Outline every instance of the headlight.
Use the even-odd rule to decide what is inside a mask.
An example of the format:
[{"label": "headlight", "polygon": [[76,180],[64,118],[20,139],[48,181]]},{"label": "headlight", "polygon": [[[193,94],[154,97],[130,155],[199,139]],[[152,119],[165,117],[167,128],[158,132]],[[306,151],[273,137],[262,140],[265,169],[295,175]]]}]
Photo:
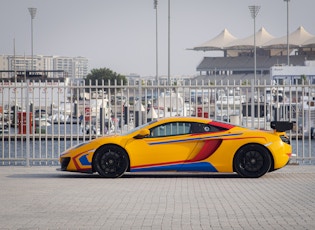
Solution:
[{"label": "headlight", "polygon": [[77,145],[71,148],[72,149],[76,149],[81,147],[85,145],[90,143],[90,141],[86,142],[84,142]]},{"label": "headlight", "polygon": [[90,143],[92,141],[87,141],[89,142],[84,142],[76,145],[68,149],[59,155],[62,156],[66,154],[69,153],[70,149],[71,150],[77,149],[85,145]]}]

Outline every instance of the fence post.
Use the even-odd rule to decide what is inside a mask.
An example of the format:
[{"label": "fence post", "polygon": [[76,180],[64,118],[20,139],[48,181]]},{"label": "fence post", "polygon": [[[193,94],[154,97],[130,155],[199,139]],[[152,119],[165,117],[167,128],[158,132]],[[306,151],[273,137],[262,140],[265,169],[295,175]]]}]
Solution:
[{"label": "fence post", "polygon": [[255,81],[253,78],[251,81],[251,90],[252,94],[251,101],[251,128],[254,128],[255,126]]},{"label": "fence post", "polygon": [[26,80],[26,103],[25,101],[26,109],[26,167],[29,167],[30,165],[30,125],[33,125],[31,124],[30,123],[30,115],[29,92],[29,80]]},{"label": "fence post", "polygon": [[136,123],[135,121],[136,127],[142,125],[142,112],[141,114],[142,108],[142,90],[141,79],[139,79],[138,94],[139,96],[138,103],[137,107],[134,112],[135,112],[135,116],[137,112],[138,112],[138,118],[136,115],[135,117]]}]

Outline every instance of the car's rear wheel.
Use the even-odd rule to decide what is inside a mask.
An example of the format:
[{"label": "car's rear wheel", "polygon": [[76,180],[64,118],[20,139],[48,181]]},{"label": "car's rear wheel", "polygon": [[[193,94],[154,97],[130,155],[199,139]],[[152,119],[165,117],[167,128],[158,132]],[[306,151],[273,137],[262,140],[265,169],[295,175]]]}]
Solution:
[{"label": "car's rear wheel", "polygon": [[121,176],[125,173],[129,166],[129,159],[127,154],[124,150],[117,146],[102,146],[101,148],[96,151],[93,163],[95,169],[101,177],[112,178],[116,178]]},{"label": "car's rear wheel", "polygon": [[235,155],[233,163],[235,171],[240,175],[243,177],[256,178],[263,176],[263,175],[269,171],[272,163],[271,157],[268,151],[262,146],[255,144],[251,144],[244,146],[240,149],[239,149]]}]

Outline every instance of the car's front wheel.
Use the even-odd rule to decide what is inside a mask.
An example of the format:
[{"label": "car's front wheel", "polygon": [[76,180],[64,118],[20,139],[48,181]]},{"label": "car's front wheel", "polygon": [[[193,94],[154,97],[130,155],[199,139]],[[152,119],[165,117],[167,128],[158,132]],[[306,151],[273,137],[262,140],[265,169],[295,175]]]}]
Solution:
[{"label": "car's front wheel", "polygon": [[95,152],[95,156],[93,162],[94,167],[95,169],[101,177],[112,178],[116,178],[121,176],[125,173],[129,166],[129,159],[127,154],[124,150],[117,146],[103,146]]},{"label": "car's front wheel", "polygon": [[272,163],[271,157],[268,151],[262,146],[255,144],[249,144],[239,149],[235,155],[233,163],[234,167],[234,169],[237,173],[243,177],[253,178],[257,178],[262,176],[269,171]]}]

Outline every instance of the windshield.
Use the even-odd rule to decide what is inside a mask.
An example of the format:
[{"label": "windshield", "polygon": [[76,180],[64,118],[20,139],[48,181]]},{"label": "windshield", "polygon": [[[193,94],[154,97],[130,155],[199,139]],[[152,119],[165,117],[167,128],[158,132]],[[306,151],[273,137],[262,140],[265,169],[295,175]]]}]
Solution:
[{"label": "windshield", "polygon": [[123,136],[128,135],[143,128],[156,122],[158,121],[156,120],[152,120],[154,121],[151,121],[147,123],[146,123],[134,128],[123,134]]}]

